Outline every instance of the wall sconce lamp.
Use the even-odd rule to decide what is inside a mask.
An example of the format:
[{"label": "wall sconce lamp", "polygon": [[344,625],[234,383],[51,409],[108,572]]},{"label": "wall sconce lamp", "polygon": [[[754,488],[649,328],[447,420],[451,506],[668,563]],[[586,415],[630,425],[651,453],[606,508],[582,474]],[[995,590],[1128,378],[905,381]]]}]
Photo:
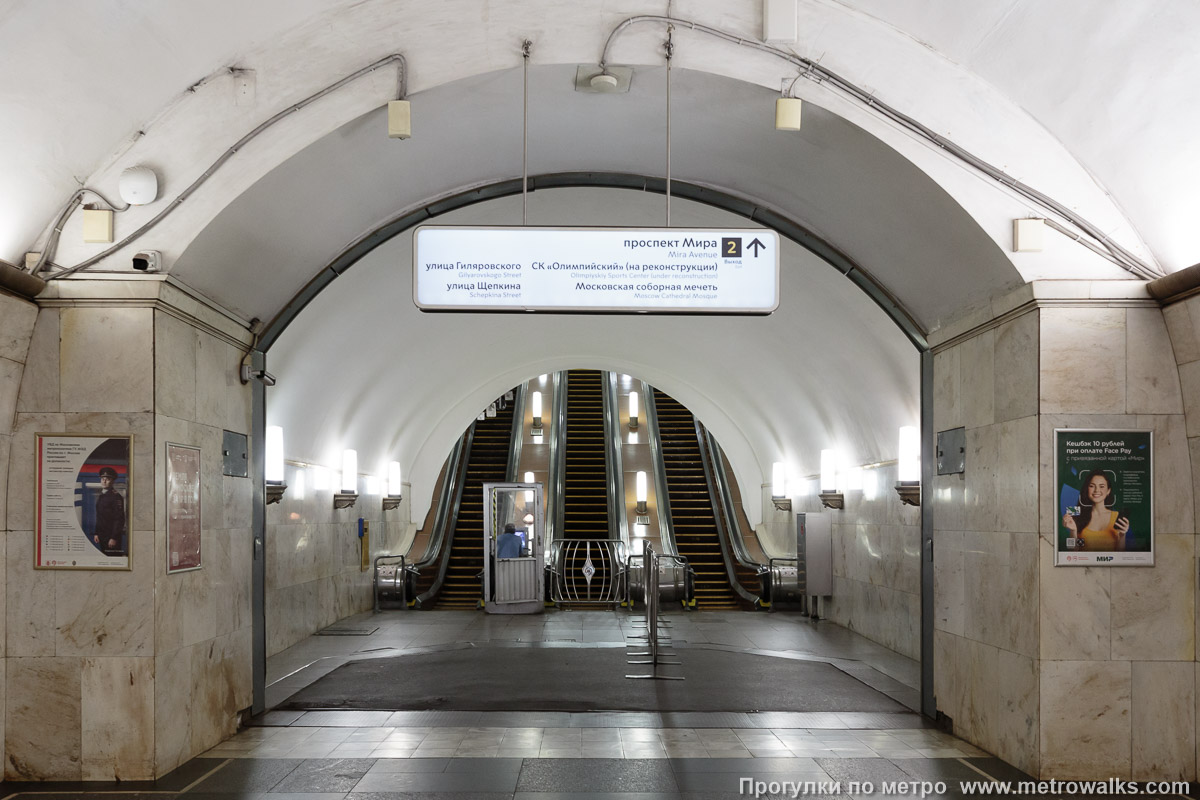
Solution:
[{"label": "wall sconce lamp", "polygon": [[358,498],[357,487],[357,452],[352,449],[346,449],[343,454],[340,491],[336,492],[333,497],[334,508],[339,509],[351,507],[355,504]]},{"label": "wall sconce lamp", "polygon": [[786,493],[787,479],[785,466],[783,462],[774,462],[772,466],[772,482],[771,487],[772,501],[776,509],[780,511],[792,511],[792,501],[790,497],[785,497]]},{"label": "wall sconce lamp", "polygon": [[823,449],[820,455],[820,488],[819,497],[824,507],[832,509],[844,509],[844,495],[836,489],[836,453],[830,449]]},{"label": "wall sconce lamp", "polygon": [[920,440],[918,428],[911,426],[904,426],[899,429],[898,481],[894,486],[903,504],[920,506],[921,491],[920,472]]},{"label": "wall sconce lamp", "polygon": [[[535,473],[528,471],[524,473],[523,480],[524,483],[530,484],[535,482]],[[526,503],[531,503],[534,499],[534,490],[526,490],[524,495]]]},{"label": "wall sconce lamp", "polygon": [[266,430],[265,449],[265,460],[266,504],[275,504],[280,502],[287,488],[284,478],[284,459],[283,432],[281,426],[268,426]]},{"label": "wall sconce lamp", "polygon": [[391,461],[388,465],[387,474],[387,494],[382,500],[382,506],[383,510],[391,510],[398,507],[402,499],[401,471],[399,462],[395,461]]},{"label": "wall sconce lamp", "polygon": [[636,474],[636,503],[635,510],[637,514],[643,515],[648,513],[647,500],[648,495],[647,484],[647,475],[645,471],[638,471]]},{"label": "wall sconce lamp", "polygon": [[637,430],[639,421],[639,397],[637,391],[631,391],[629,395],[629,430]]},{"label": "wall sconce lamp", "polygon": [[532,433],[536,436],[541,436],[543,431],[542,414],[542,394],[539,390],[532,393]]}]

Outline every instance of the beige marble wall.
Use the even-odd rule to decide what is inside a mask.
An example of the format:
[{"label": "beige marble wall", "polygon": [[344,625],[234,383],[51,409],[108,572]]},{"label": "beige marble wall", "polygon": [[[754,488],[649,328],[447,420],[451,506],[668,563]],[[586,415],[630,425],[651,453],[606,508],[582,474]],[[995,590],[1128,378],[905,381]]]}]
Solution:
[{"label": "beige marble wall", "polygon": [[935,693],[938,709],[953,720],[955,733],[1027,771],[1036,771],[1037,753],[1038,548],[1036,463],[1038,454],[1037,401],[1038,374],[1035,354],[1039,337],[1037,313],[1028,313],[989,327],[934,352],[934,427],[938,432],[963,426],[966,430],[966,472],[940,476],[923,494],[934,520]]},{"label": "beige marble wall", "polygon": [[[289,487],[280,503],[267,506],[266,555],[266,623],[268,655],[273,655],[341,619],[373,608],[372,568],[362,572],[358,524],[359,517],[370,523],[370,558],[391,553],[402,554],[411,537],[407,486],[399,508],[382,511],[382,495],[368,495],[366,479],[359,477],[359,499],[351,509],[333,509],[333,489],[313,490],[313,469],[288,464],[285,476]],[[303,497],[297,497],[296,471],[305,471]]]},{"label": "beige marble wall", "polygon": [[[74,281],[50,286],[38,299],[36,318],[26,335],[29,365],[21,377],[5,458],[3,503],[5,524],[3,709],[5,722],[5,777],[35,780],[137,780],[161,775],[235,731],[238,710],[250,705],[250,483],[221,477],[221,430],[250,431],[249,391],[235,377],[247,331],[235,321],[167,282]],[[34,433],[77,432],[132,434],[131,570],[118,572],[34,570]],[[167,576],[165,555],[164,456],[167,441],[202,447],[203,570]]]},{"label": "beige marble wall", "polygon": [[[33,302],[0,291],[0,532],[4,533],[0,541],[0,559],[7,559],[7,542],[23,534],[14,534],[8,520],[8,495],[10,456],[20,389],[23,377],[32,368],[29,357],[39,310]],[[5,747],[7,710],[3,688],[7,682],[7,570],[0,568],[0,763],[9,763]]]},{"label": "beige marble wall", "polygon": [[[932,493],[935,536],[935,693],[939,710],[953,719],[955,733],[1042,778],[1195,779],[1197,762],[1195,490],[1191,456],[1199,451],[1189,429],[1187,370],[1172,363],[1171,353],[1200,360],[1200,340],[1188,314],[1153,307],[1140,287],[1036,284],[992,305],[996,320],[974,318],[974,330],[960,328],[935,347],[935,429],[964,426],[967,434],[966,473],[938,477]],[[1070,568],[1053,566],[1053,430],[1060,427],[1150,429],[1154,431],[1156,566],[1145,568]]]}]

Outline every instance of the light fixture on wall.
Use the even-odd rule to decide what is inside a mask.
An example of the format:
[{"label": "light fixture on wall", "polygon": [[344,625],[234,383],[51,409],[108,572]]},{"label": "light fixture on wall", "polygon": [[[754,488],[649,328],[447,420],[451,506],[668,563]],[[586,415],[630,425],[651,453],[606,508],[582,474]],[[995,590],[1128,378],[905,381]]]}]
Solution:
[{"label": "light fixture on wall", "polygon": [[287,488],[284,472],[284,458],[283,431],[280,426],[267,426],[264,451],[265,459],[266,504],[273,504],[279,503]]},{"label": "light fixture on wall", "polygon": [[357,486],[357,452],[352,449],[346,449],[343,453],[341,477],[339,490],[334,494],[333,501],[335,509],[347,508],[353,506],[358,499]]},{"label": "light fixture on wall", "polygon": [[774,462],[772,466],[772,480],[771,487],[772,501],[776,509],[780,511],[792,511],[792,499],[787,496],[787,471],[784,462]]},{"label": "light fixture on wall", "polygon": [[402,499],[402,493],[401,470],[399,462],[395,461],[391,461],[388,465],[387,470],[387,492],[382,501],[382,506],[383,510],[390,510],[398,507]]},{"label": "light fixture on wall", "polygon": [[411,137],[411,109],[410,102],[405,99],[407,92],[407,65],[402,56],[398,56],[401,63],[401,68],[399,72],[399,82],[396,100],[389,101],[387,109],[388,137],[392,138],[407,139]]},{"label": "light fixture on wall", "polygon": [[542,394],[539,390],[532,393],[532,432],[534,436],[541,436],[543,431],[542,414]]},{"label": "light fixture on wall", "polygon": [[[528,484],[535,482],[535,476],[533,472],[525,472],[524,474],[523,481]],[[534,500],[534,490],[525,490],[525,500],[528,504]]]},{"label": "light fixture on wall", "polygon": [[629,426],[630,430],[637,430],[639,422],[639,396],[637,391],[631,391],[629,394],[628,407],[629,405]]},{"label": "light fixture on wall", "polygon": [[918,429],[913,426],[904,426],[899,429],[899,448],[897,481],[895,488],[903,504],[920,506],[921,493],[920,470],[920,438]]},{"label": "light fixture on wall", "polygon": [[820,488],[819,497],[824,507],[834,509],[844,509],[844,495],[837,488],[836,453],[830,449],[822,449],[820,456]]},{"label": "light fixture on wall", "polygon": [[647,474],[644,470],[636,473],[635,493],[636,503],[635,510],[637,514],[642,515],[648,514],[648,510],[647,501],[648,497]]}]

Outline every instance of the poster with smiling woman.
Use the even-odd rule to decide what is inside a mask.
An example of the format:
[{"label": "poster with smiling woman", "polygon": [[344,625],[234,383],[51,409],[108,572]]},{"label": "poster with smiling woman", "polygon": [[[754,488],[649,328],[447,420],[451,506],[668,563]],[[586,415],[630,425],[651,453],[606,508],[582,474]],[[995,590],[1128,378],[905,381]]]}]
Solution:
[{"label": "poster with smiling woman", "polygon": [[1055,434],[1055,474],[1056,565],[1089,566],[1150,566],[1154,565],[1152,431],[1135,431],[1056,429]]}]

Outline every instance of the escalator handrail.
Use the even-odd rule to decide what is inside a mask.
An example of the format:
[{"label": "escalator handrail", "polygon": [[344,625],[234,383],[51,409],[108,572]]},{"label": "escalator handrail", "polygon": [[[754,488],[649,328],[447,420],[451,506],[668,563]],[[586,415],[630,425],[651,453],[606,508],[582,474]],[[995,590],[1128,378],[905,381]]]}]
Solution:
[{"label": "escalator handrail", "polygon": [[714,476],[715,471],[709,459],[707,450],[704,446],[703,427],[698,418],[693,415],[694,426],[708,490],[718,534],[723,560],[730,586],[741,599],[755,605],[760,604],[761,598],[745,589],[738,578],[735,565],[736,557],[733,553],[732,537],[728,532],[722,513],[722,509],[718,508],[719,501]]},{"label": "escalator handrail", "polygon": [[744,535],[735,522],[737,516],[728,477],[728,467],[721,450],[710,431],[704,428],[704,442],[708,448],[702,448],[702,458],[711,459],[714,463],[713,474],[718,496],[725,519],[729,524],[724,528],[729,534],[729,538],[734,555],[738,565],[746,569],[760,571],[765,565],[751,557],[745,546]]},{"label": "escalator handrail", "polygon": [[560,537],[565,521],[563,500],[565,493],[565,426],[567,378],[565,372],[558,372],[553,375],[554,387],[552,395],[549,440],[547,495],[547,512],[544,524],[546,528],[545,540],[549,543]]},{"label": "escalator handrail", "polygon": [[[453,500],[448,506],[439,537],[438,572],[430,588],[415,598],[415,606],[420,609],[424,603],[437,596],[444,582],[450,561],[450,554],[453,548],[453,532],[460,512],[466,480],[466,472],[469,462],[469,455],[476,429],[476,419],[460,441],[463,445],[461,451],[466,456],[459,459],[458,469],[453,472],[454,487],[452,496]],[[439,516],[443,510],[439,507]]]},{"label": "escalator handrail", "polygon": [[678,555],[678,550],[673,533],[673,520],[670,503],[664,456],[661,443],[656,401],[653,389],[643,381],[642,385],[646,417],[647,435],[651,450],[651,459],[653,464],[656,502],[658,513],[659,541],[665,555]]},{"label": "escalator handrail", "polygon": [[621,441],[621,427],[619,421],[619,404],[616,372],[602,372],[603,398],[603,409],[607,498],[608,538],[624,540],[628,529],[627,510],[625,500],[624,474]]},{"label": "escalator handrail", "polygon": [[427,568],[439,560],[445,539],[446,517],[451,505],[453,494],[457,489],[460,479],[460,467],[472,428],[459,437],[448,459],[445,469],[445,475],[437,501],[437,505],[431,533],[431,539],[421,559],[410,566],[414,569]]},{"label": "escalator handrail", "polygon": [[522,383],[516,390],[514,398],[512,426],[510,436],[509,456],[506,471],[506,481],[511,483],[520,482],[519,469],[521,455],[524,436],[524,416],[528,387],[528,383]]}]

